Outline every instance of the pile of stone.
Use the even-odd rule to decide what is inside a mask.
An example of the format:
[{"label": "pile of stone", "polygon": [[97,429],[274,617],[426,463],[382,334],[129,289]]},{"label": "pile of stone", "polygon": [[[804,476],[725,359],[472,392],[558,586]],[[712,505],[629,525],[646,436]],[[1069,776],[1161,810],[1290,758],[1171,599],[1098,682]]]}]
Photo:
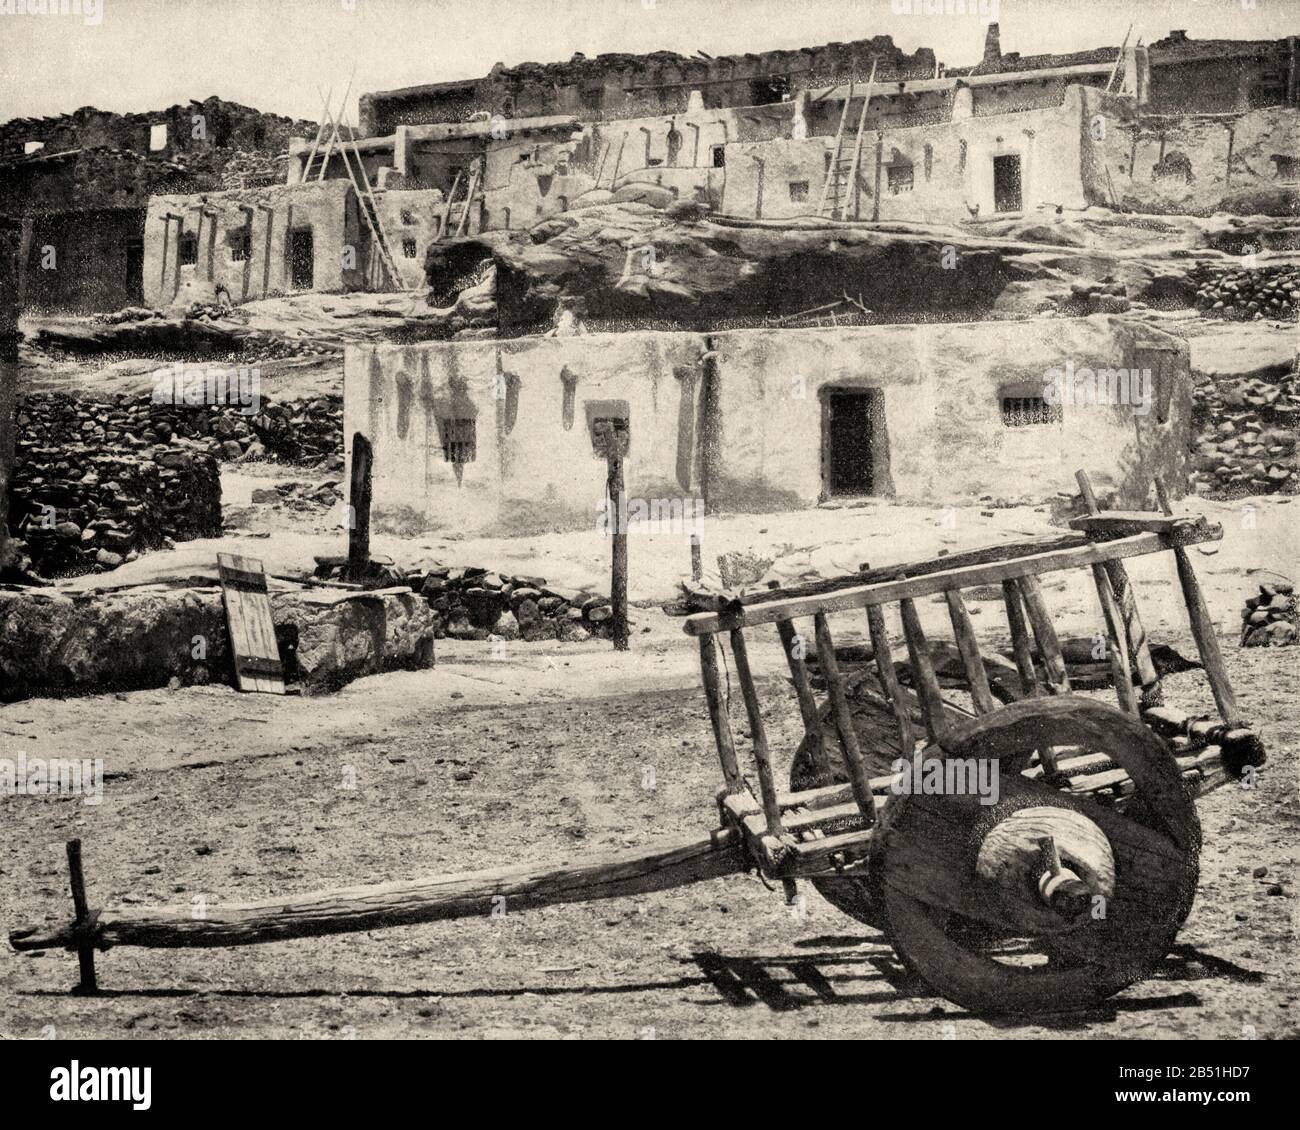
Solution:
[{"label": "pile of stone", "polygon": [[60,393],[30,395],[19,410],[19,433],[35,446],[52,447],[81,442],[91,443],[104,450],[139,451],[180,438],[194,440],[206,452],[221,461],[268,460],[337,469],[343,466],[342,397],[333,395],[281,402],[260,401],[257,414],[248,415],[237,405],[177,405],[154,402],[148,394],[121,394],[104,399],[91,399]]},{"label": "pile of stone", "polygon": [[1195,417],[1199,424],[1192,454],[1192,485],[1198,493],[1214,496],[1237,497],[1247,494],[1293,492],[1300,488],[1300,465],[1297,461],[1297,429],[1300,425],[1300,382],[1294,372],[1275,382],[1253,377],[1205,381],[1194,390]]},{"label": "pile of stone", "polygon": [[20,426],[10,502],[10,521],[19,549],[18,568],[47,578],[110,570],[137,556],[139,551],[193,538],[221,535],[221,489],[218,463],[200,444],[176,438],[165,444],[147,444],[133,450],[109,451],[88,432],[89,441],[49,445]]},{"label": "pile of stone", "polygon": [[1243,628],[1240,646],[1246,647],[1291,645],[1296,643],[1300,616],[1293,583],[1289,581],[1260,583],[1258,595],[1248,598],[1242,611]]},{"label": "pile of stone", "polygon": [[268,488],[256,488],[252,490],[250,500],[255,505],[279,505],[291,510],[308,511],[334,507],[343,500],[343,488],[336,479],[317,484],[289,481],[279,482]]},{"label": "pile of stone", "polygon": [[1122,314],[1132,309],[1126,284],[1116,282],[1112,276],[1106,276],[1101,282],[1076,282],[1071,284],[1069,299],[1060,307],[1063,313],[1088,315],[1093,314]]},{"label": "pile of stone", "polygon": [[[613,610],[607,597],[587,591],[566,589],[549,585],[544,578],[501,574],[484,568],[431,565],[405,569],[373,560],[367,586],[407,585],[424,596],[436,615],[436,637],[471,640],[504,640],[581,642],[594,637],[611,637]],[[343,580],[346,559],[337,557],[317,558],[316,578]]]},{"label": "pile of stone", "polygon": [[1191,273],[1197,284],[1197,306],[1208,316],[1240,320],[1295,319],[1300,308],[1300,268],[1282,267],[1230,270],[1201,265]]}]

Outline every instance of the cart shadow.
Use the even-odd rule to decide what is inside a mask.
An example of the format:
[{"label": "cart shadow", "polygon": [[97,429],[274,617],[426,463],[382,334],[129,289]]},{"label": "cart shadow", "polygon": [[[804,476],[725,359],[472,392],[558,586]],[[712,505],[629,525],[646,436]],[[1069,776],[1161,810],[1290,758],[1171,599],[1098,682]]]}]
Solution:
[{"label": "cart shadow", "polygon": [[[216,989],[194,988],[98,989],[94,995],[106,999],[177,999],[198,998],[310,999],[340,997],[403,1000],[514,998],[527,993],[541,998],[713,990],[691,1000],[697,1005],[745,1008],[761,1005],[776,1013],[839,1005],[890,1004],[929,999],[936,1003],[924,1012],[911,1011],[881,1014],[879,1021],[919,1023],[973,1021],[1004,1029],[1031,1027],[1068,1031],[1115,1019],[1119,1014],[1201,1007],[1203,1001],[1192,991],[1112,1000],[1091,1010],[1016,1018],[982,1017],[947,1002],[899,960],[881,935],[825,935],[792,943],[798,952],[774,955],[740,955],[702,949],[676,960],[692,970],[678,977],[616,984],[516,985],[501,988],[357,989]],[[1251,985],[1265,981],[1266,975],[1196,949],[1190,944],[1175,945],[1147,983],[1224,979]],[[39,989],[18,994],[31,997],[66,997],[66,991]]]}]

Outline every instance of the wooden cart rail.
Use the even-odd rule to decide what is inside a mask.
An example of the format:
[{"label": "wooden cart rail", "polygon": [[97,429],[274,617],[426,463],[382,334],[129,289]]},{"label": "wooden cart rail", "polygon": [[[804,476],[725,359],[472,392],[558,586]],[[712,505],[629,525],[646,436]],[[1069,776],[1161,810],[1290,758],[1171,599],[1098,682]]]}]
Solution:
[{"label": "wooden cart rail", "polygon": [[1103,542],[1092,542],[1070,548],[1008,560],[966,566],[914,577],[907,565],[899,565],[894,571],[900,579],[842,589],[828,594],[775,600],[759,598],[741,608],[693,614],[684,620],[684,630],[691,635],[701,635],[804,616],[849,611],[906,599],[914,599],[951,590],[1000,583],[1007,580],[1090,566],[1222,539],[1222,527],[1200,518],[1178,519],[1147,515],[1165,528]]}]

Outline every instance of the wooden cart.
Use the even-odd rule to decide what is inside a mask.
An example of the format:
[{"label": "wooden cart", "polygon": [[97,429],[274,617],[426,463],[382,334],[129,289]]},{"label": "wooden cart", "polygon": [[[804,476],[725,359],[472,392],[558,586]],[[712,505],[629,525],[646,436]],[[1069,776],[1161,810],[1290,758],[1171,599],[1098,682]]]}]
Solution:
[{"label": "wooden cart", "polygon": [[[754,869],[784,885],[791,899],[804,878],[844,911],[885,930],[900,957],[947,998],[982,1013],[1056,1011],[1090,1005],[1147,976],[1167,952],[1195,897],[1201,837],[1193,797],[1263,764],[1263,745],[1238,714],[1209,615],[1184,547],[1222,537],[1220,527],[1163,513],[1099,513],[1085,476],[1079,479],[1090,512],[1054,547],[1002,547],[888,570],[888,576],[823,593],[764,593],[688,617],[684,630],[698,638],[703,685],[725,784],[717,797],[722,826],[696,842],[548,867],[527,866],[306,894],[249,904],[211,907],[200,918],[183,909],[123,907],[100,913],[88,908],[78,844],[68,846],[76,918],[71,923],[10,933],[17,951],[69,948],[80,953],[83,992],[95,989],[94,950],[113,946],[202,947],[250,944],[638,894]],[[1124,565],[1126,558],[1170,551],[1220,720],[1187,716],[1165,704]],[[1070,692],[1069,678],[1038,578],[1078,567],[1090,569],[1101,604],[1119,708]],[[788,792],[779,789],[748,652],[752,633],[775,624],[805,729]],[[1002,589],[1020,686],[1019,700],[999,706],[992,694],[962,590],[992,584]],[[915,602],[936,595],[944,600],[967,677],[970,710],[943,699]],[[829,621],[833,615],[864,616],[876,663],[855,681],[841,672]],[[719,657],[726,642],[744,705],[757,787],[751,790],[735,748]],[[914,691],[899,685],[883,609],[898,604]],[[827,701],[818,702],[807,660],[815,652]],[[996,793],[955,787],[970,780],[997,781]],[[887,729],[863,729],[862,718],[883,716]],[[862,732],[889,734],[863,747]]]}]

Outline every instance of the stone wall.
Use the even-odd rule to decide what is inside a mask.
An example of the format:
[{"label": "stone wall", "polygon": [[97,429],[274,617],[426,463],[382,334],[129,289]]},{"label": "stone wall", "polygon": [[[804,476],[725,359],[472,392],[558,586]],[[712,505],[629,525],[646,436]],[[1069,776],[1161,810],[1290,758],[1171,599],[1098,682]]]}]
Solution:
[{"label": "stone wall", "polygon": [[[44,142],[44,152],[103,147],[127,149],[166,160],[182,160],[194,169],[218,172],[233,151],[283,153],[291,136],[315,136],[316,123],[260,111],[213,97],[157,110],[122,115],[88,106],[57,117],[12,119],[0,125],[0,156],[21,155],[28,142]],[[156,138],[155,127],[166,127],[162,145],[156,149],[151,143]]]},{"label": "stone wall", "polygon": [[10,498],[9,527],[22,542],[32,570],[47,577],[113,569],[138,551],[192,538],[218,536],[221,531],[221,492],[218,465],[205,444],[174,435],[143,434],[125,442],[125,429],[134,425],[130,409],[58,394],[31,396],[19,406],[16,460]]},{"label": "stone wall", "polygon": [[513,116],[574,114],[588,121],[682,113],[698,98],[701,108],[712,109],[778,102],[800,89],[834,84],[854,77],[864,81],[876,60],[878,80],[926,77],[936,72],[934,51],[922,47],[910,55],[897,48],[889,35],[800,49],[715,57],[658,52],[645,55],[607,54],[590,59],[578,52],[565,63],[524,63],[510,68],[498,63],[486,77],[365,94],[360,99],[361,129],[368,136],[390,133],[399,124],[465,121],[478,111]]}]

